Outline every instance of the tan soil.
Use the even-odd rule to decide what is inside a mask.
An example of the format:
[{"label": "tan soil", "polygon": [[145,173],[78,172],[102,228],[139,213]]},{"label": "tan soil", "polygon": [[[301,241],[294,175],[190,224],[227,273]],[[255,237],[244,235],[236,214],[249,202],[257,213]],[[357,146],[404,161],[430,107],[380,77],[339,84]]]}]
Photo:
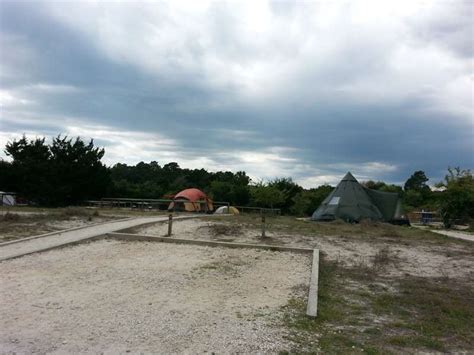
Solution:
[{"label": "tan soil", "polygon": [[[213,234],[213,225],[221,224],[217,221],[186,220],[175,222],[173,226],[174,237],[180,238],[213,240],[259,244],[263,243],[296,247],[305,247],[318,248],[327,255],[330,260],[336,260],[348,266],[371,266],[377,253],[384,248],[388,248],[390,261],[385,266],[385,276],[400,276],[408,274],[413,276],[432,277],[444,277],[459,278],[474,281],[474,255],[473,248],[466,248],[458,243],[446,244],[439,246],[404,246],[402,242],[390,243],[384,241],[353,239],[349,236],[309,236],[287,235],[272,233],[271,228],[266,234],[270,237],[263,240],[259,236],[261,232],[256,229],[251,229],[242,227],[231,230],[229,234]],[[133,229],[135,233],[150,235],[165,235],[167,228],[167,224],[154,224]]]},{"label": "tan soil", "polygon": [[123,353],[127,352],[192,353],[208,352],[225,353],[274,353],[289,346],[285,329],[278,327],[275,318],[299,285],[308,283],[310,275],[310,261],[308,257],[289,253],[202,247],[157,243],[108,241],[104,240],[63,249],[59,249],[2,262],[0,277],[0,347],[4,353]]},{"label": "tan soil", "polygon": [[50,219],[43,218],[35,219],[34,216],[44,216],[48,213],[30,213],[26,212],[20,213],[15,212],[15,214],[32,217],[31,219],[27,218],[20,219],[19,221],[0,221],[0,242],[9,241],[52,232],[91,225],[116,219],[112,217],[95,217],[90,219],[83,217],[73,217],[66,219],[59,219],[52,215]]}]

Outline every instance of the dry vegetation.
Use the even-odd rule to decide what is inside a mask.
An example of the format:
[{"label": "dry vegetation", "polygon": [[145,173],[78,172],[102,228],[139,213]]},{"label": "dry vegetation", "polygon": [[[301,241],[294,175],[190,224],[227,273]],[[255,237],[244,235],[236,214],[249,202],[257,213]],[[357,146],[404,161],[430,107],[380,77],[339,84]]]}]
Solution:
[{"label": "dry vegetation", "polygon": [[[296,220],[290,217],[267,217],[267,239],[260,238],[261,218],[257,215],[242,215],[238,216],[176,221],[173,227],[173,236],[177,237],[319,248],[323,255],[320,268],[319,313],[315,320],[305,316],[307,284],[296,287],[289,302],[270,318],[258,317],[272,327],[284,328],[291,346],[281,353],[356,353],[379,354],[433,352],[469,352],[474,346],[474,243],[451,238],[414,228],[367,222],[352,225],[337,221],[330,223],[320,223]],[[247,266],[238,258],[229,257],[221,260],[208,260],[199,267],[198,271],[230,280],[238,279],[240,269]],[[164,235],[167,226],[163,223],[135,228],[137,234]],[[1,225],[20,223],[27,216],[4,215]],[[71,217],[61,212],[55,218],[66,219]],[[43,219],[40,215],[32,218]]]},{"label": "dry vegetation", "polygon": [[30,208],[26,209],[22,208],[13,209],[9,208],[0,210],[0,242],[13,240],[71,228],[84,226],[90,224],[103,222],[117,217],[107,215],[103,215],[97,210],[91,210],[83,208],[44,209],[38,209]]},{"label": "dry vegetation", "polygon": [[[330,223],[316,223],[309,221],[300,221],[287,217],[267,218],[270,239],[274,243],[319,247],[325,255],[321,262],[319,305],[319,315],[315,321],[305,316],[307,290],[305,286],[300,287],[298,297],[292,298],[282,310],[281,322],[290,330],[290,339],[298,345],[281,353],[360,353],[375,354],[433,352],[470,352],[474,347],[474,243],[453,239],[414,228],[367,222],[353,225],[337,221]],[[242,215],[235,218],[219,220],[220,224],[240,229],[240,233],[236,233],[233,240],[251,242],[259,239],[249,237],[259,235],[260,216]],[[222,228],[211,226],[211,230]]]},{"label": "dry vegetation", "polygon": [[322,351],[326,353],[362,353],[371,354],[414,353],[422,351],[463,352],[472,349],[474,342],[474,336],[472,330],[474,326],[474,302],[472,285],[454,279],[407,276],[398,278],[387,278],[379,268],[367,266],[350,268],[326,259],[322,261],[320,279],[319,314],[316,320],[305,317],[305,291],[299,297],[291,299],[283,309],[282,322],[292,331],[290,338],[299,345],[284,352],[295,353],[310,353]]},{"label": "dry vegetation", "polygon": [[[397,245],[439,245],[456,243],[453,239],[437,235],[425,230],[421,230],[416,228],[402,227],[384,223],[365,221],[358,224],[349,224],[342,221],[324,222],[318,222],[297,220],[292,217],[281,216],[279,217],[266,217],[268,231],[276,235],[288,234],[295,236],[336,236],[342,238],[350,237],[350,240],[372,240],[375,242],[380,242]],[[248,214],[235,216],[231,219],[220,219],[221,223],[228,224],[236,224],[242,229],[259,229],[261,224],[261,216]],[[460,244],[467,244],[461,241]]]},{"label": "dry vegetation", "polygon": [[20,206],[22,207],[0,207],[0,242],[13,240],[46,233],[94,224],[116,219],[131,217],[154,216],[168,213],[165,211],[154,211],[125,208],[98,208],[78,207],[56,208],[43,208]]}]

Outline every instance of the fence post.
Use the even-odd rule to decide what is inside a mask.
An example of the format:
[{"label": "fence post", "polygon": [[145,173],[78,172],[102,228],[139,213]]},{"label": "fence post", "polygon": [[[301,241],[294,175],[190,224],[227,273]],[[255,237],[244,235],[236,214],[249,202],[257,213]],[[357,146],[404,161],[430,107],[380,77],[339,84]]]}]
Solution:
[{"label": "fence post", "polygon": [[314,249],[313,251],[312,272],[311,270],[310,286],[308,298],[307,309],[306,314],[311,317],[317,317],[318,300],[319,266],[319,249]]},{"label": "fence post", "polygon": [[168,237],[171,237],[172,233],[172,227],[173,215],[171,214],[169,214],[168,227]]},{"label": "fence post", "polygon": [[266,215],[262,214],[262,219],[261,217],[262,225],[262,238],[265,238],[266,236],[266,229],[265,216]]}]

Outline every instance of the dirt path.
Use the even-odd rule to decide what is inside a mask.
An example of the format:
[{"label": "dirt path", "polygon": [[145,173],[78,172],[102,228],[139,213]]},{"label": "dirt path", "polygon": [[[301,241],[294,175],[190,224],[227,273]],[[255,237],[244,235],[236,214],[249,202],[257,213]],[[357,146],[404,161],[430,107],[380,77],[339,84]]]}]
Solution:
[{"label": "dirt path", "polygon": [[474,243],[474,235],[457,231],[453,231],[435,230],[430,230],[431,232],[444,235],[455,238],[460,239],[471,241],[473,241]]},{"label": "dirt path", "polygon": [[[55,233],[41,238],[30,238],[13,243],[4,245],[0,245],[0,261],[1,261],[36,252],[45,250],[65,244],[79,241],[108,233],[133,227],[139,226],[144,224],[165,221],[167,220],[168,216],[160,216],[156,217],[143,217],[124,220],[107,222],[99,225],[95,225],[74,230]],[[200,216],[183,216],[174,218],[178,219],[195,218]]]}]

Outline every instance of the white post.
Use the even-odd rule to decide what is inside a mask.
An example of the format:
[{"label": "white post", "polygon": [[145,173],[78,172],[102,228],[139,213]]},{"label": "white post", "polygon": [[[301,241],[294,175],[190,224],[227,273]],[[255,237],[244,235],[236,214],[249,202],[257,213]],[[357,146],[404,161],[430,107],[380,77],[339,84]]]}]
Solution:
[{"label": "white post", "polygon": [[319,249],[313,249],[313,257],[311,275],[309,293],[308,298],[307,309],[306,314],[311,317],[317,317],[318,297],[318,289],[319,267]]}]

